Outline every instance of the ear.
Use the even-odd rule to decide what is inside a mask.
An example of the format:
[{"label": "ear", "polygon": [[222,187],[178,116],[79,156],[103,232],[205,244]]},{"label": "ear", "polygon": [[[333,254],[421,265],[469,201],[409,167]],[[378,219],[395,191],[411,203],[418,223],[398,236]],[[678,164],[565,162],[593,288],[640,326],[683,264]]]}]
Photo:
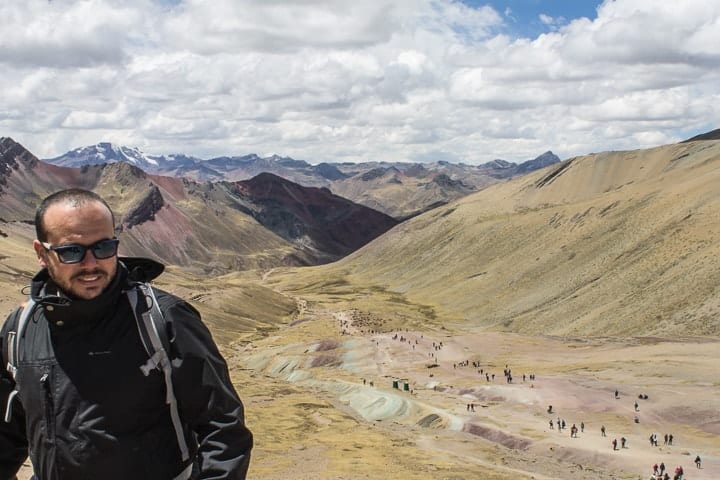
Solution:
[{"label": "ear", "polygon": [[46,255],[49,253],[47,251],[40,241],[36,239],[33,242],[33,247],[36,253],[38,260],[41,267],[46,268],[47,266],[47,259]]}]

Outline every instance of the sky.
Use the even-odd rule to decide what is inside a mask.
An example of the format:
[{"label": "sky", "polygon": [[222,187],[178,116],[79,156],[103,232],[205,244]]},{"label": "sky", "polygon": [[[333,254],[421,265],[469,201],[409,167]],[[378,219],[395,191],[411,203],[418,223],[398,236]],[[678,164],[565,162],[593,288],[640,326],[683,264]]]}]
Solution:
[{"label": "sky", "polygon": [[54,158],[74,148],[106,142],[138,148],[148,154],[184,154],[204,158],[250,154],[287,156],[312,163],[381,161],[410,162],[444,161],[474,165],[500,159],[519,163],[551,150],[562,159],[600,151],[647,148],[676,142],[720,127],[720,2],[713,0],[658,1],[654,0],[219,0],[1,0],[0,9],[0,137],[11,137],[40,158]]}]

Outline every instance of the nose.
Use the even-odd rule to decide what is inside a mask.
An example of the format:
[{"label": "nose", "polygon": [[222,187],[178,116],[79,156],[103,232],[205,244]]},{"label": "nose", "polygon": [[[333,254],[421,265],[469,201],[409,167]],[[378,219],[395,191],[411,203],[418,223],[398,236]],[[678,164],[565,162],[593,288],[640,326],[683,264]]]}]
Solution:
[{"label": "nose", "polygon": [[84,256],[80,263],[82,265],[91,265],[96,264],[99,262],[98,261],[92,252],[91,249],[88,248],[86,251]]}]

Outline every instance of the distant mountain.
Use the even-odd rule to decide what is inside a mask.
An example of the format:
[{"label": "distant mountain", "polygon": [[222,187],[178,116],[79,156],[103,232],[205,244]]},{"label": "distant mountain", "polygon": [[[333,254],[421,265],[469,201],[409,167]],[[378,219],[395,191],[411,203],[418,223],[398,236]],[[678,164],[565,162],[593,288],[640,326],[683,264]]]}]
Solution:
[{"label": "distant mountain", "polygon": [[95,145],[77,148],[58,157],[42,160],[47,163],[67,167],[80,167],[86,165],[94,165],[106,163],[126,162],[140,168],[149,173],[154,173],[159,170],[168,169],[186,168],[194,166],[201,161],[200,159],[183,155],[156,156],[146,155],[136,148],[123,146],[117,146],[107,142],[102,142]]},{"label": "distant mountain", "polygon": [[[119,146],[106,142],[102,142],[95,145],[77,148],[57,157],[42,160],[58,166],[74,167],[107,163],[126,162],[136,166],[149,173],[185,177],[200,181],[216,180],[235,181],[251,178],[260,173],[274,173],[290,180],[307,177],[324,177],[315,172],[316,168],[304,161],[275,155],[263,158],[255,154],[229,157],[217,157],[206,160],[181,154],[163,155],[147,155],[135,147]],[[323,166],[322,171],[327,173],[327,168]]]},{"label": "distant mountain", "polygon": [[[524,174],[560,161],[559,157],[548,151],[534,159],[518,164],[498,159],[479,166],[452,163],[441,161],[430,163],[376,162],[325,164],[313,165],[305,161],[275,155],[263,158],[255,154],[217,157],[206,160],[180,154],[165,156],[145,155],[136,148],[118,146],[108,143],[100,143],[93,146],[82,147],[45,161],[55,165],[75,167],[85,165],[119,162],[131,163],[149,173],[168,176],[189,178],[198,181],[239,181],[251,178],[261,173],[270,173],[307,187],[326,187],[339,195],[397,218],[404,218],[451,201],[505,179]],[[440,176],[440,182],[434,182],[435,176]]]},{"label": "distant mountain", "polygon": [[[154,257],[167,263],[206,273],[223,273],[228,271],[289,265],[315,265],[336,260],[352,252],[399,223],[389,216],[335,195],[325,188],[305,187],[271,174],[264,174],[239,182],[202,182],[147,173],[137,165],[156,164],[136,150],[117,148],[102,144],[84,151],[74,151],[74,160],[66,157],[63,162],[80,162],[81,167],[63,167],[42,162],[11,138],[0,138],[0,222],[33,222],[36,206],[48,194],[63,188],[80,187],[97,191],[110,203],[117,217],[117,230],[124,254]],[[81,163],[89,158],[99,158],[100,154],[111,163],[92,165]],[[176,157],[181,161],[189,157]]]},{"label": "distant mountain", "polygon": [[541,169],[560,162],[560,158],[549,150],[534,159],[522,163],[518,165],[514,174],[515,175],[522,175],[537,170]]},{"label": "distant mountain", "polygon": [[[338,194],[356,202],[387,213],[398,219],[405,219],[462,197],[478,190],[475,185],[465,183],[466,178],[472,181],[480,181],[476,178],[472,178],[472,172],[468,171],[468,175],[463,177],[457,173],[463,167],[453,166],[433,170],[422,164],[395,164],[391,165],[376,166],[364,172],[360,172],[348,178],[334,182],[331,188]],[[496,181],[485,177],[486,184]]]},{"label": "distant mountain", "polygon": [[716,129],[693,137],[680,143],[683,143],[695,141],[718,140],[720,140],[720,129]]},{"label": "distant mountain", "polygon": [[333,182],[330,188],[340,195],[362,204],[389,214],[399,219],[404,219],[448,203],[485,188],[495,183],[542,168],[561,160],[551,152],[547,152],[534,159],[519,165],[499,159],[477,166],[440,162],[417,164],[381,162],[373,162],[361,164],[339,164],[338,168],[349,177]]}]

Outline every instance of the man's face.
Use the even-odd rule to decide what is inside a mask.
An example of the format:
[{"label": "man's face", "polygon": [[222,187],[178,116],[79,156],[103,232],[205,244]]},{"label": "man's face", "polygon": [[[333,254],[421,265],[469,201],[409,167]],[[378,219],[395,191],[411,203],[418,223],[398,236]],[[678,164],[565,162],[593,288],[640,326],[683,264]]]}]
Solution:
[{"label": "man's face", "polygon": [[[62,202],[49,207],[45,212],[44,223],[48,238],[46,242],[55,247],[71,244],[89,246],[100,240],[113,238],[114,234],[111,213],[101,202],[87,202],[80,204]],[[98,261],[90,250],[86,251],[84,257],[79,263],[67,264],[60,262],[56,252],[46,249],[40,241],[36,240],[33,243],[40,265],[48,269],[50,277],[69,297],[88,300],[99,296],[107,287],[113,279],[117,271],[117,255]]]}]

